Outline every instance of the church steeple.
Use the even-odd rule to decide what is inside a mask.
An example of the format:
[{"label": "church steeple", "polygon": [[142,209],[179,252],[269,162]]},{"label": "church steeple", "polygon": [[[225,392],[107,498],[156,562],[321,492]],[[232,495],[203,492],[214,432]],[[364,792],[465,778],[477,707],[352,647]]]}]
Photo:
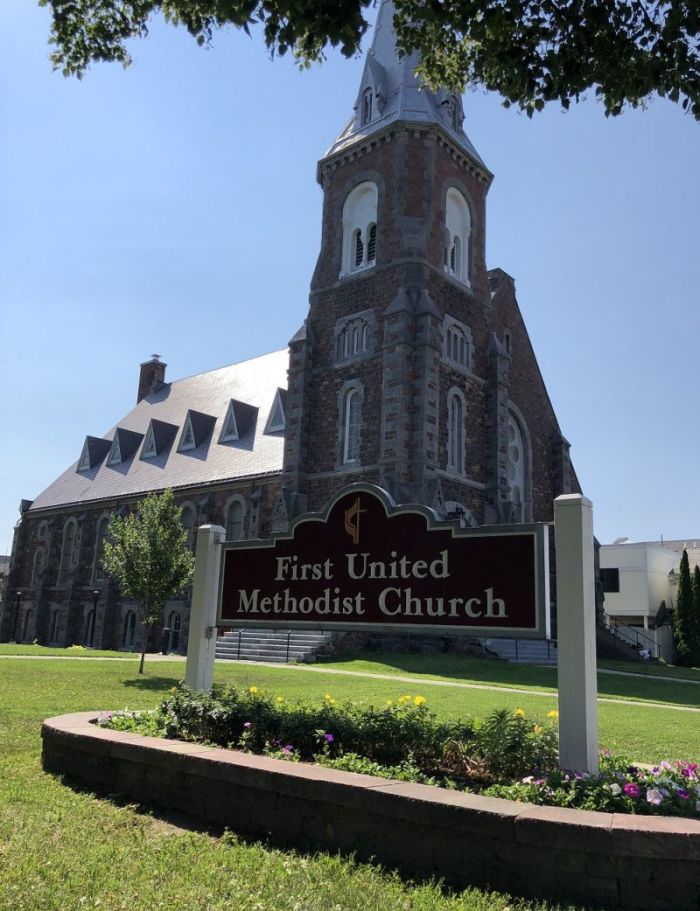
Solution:
[{"label": "church steeple", "polygon": [[422,86],[414,73],[418,60],[417,53],[399,58],[396,46],[396,34],[393,26],[394,6],[392,0],[381,0],[370,49],[366,58],[353,115],[324,157],[330,157],[359,140],[364,140],[395,122],[437,124],[447,133],[450,139],[476,163],[484,168],[484,163],[463,129],[464,113],[459,93],[441,89],[435,93]]}]

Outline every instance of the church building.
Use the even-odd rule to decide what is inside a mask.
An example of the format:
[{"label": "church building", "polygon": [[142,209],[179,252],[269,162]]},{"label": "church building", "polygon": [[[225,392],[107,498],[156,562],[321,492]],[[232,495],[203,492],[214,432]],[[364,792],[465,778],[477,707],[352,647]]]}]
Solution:
[{"label": "church building", "polygon": [[[74,464],[32,502],[24,501],[16,530],[0,640],[135,649],[141,635],[133,606],[122,600],[99,563],[109,515],[131,510],[148,491],[173,489],[192,543],[197,525],[223,524],[230,540],[265,537],[284,530],[301,513],[320,510],[335,491],[359,479],[381,486],[399,503],[419,503],[469,525],[551,521],[554,497],[580,489],[515,297],[514,279],[500,269],[487,269],[485,258],[485,206],[492,175],[465,133],[462,97],[452,92],[421,89],[413,73],[416,58],[397,56],[392,22],[393,5],[382,3],[351,119],[318,164],[317,176],[324,194],[321,248],[311,283],[308,316],[286,350],[182,380],[169,381],[158,355],[140,366],[136,407],[103,436],[87,436]],[[189,593],[166,606],[164,624],[170,631],[169,650],[182,651],[186,645]]]}]

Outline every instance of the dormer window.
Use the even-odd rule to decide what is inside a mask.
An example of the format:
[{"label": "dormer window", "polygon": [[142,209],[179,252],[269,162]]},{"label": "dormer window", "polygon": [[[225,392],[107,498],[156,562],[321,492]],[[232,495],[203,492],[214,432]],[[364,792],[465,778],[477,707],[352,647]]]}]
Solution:
[{"label": "dormer window", "polygon": [[238,439],[238,430],[236,422],[235,411],[233,405],[233,401],[231,401],[225,418],[220,439],[220,442],[234,441]]},{"label": "dormer window", "polygon": [[76,471],[81,472],[86,472],[98,465],[105,456],[111,449],[112,443],[108,440],[101,438],[93,437],[88,435],[85,440]]},{"label": "dormer window", "polygon": [[122,460],[119,438],[116,434],[115,436],[108,456],[107,463],[109,466],[120,464]]},{"label": "dormer window", "polygon": [[77,470],[80,471],[85,471],[90,469],[90,455],[87,440],[84,445],[82,453],[79,462]]},{"label": "dormer window", "polygon": [[470,276],[471,213],[464,197],[458,190],[451,188],[447,194],[444,250],[443,259],[445,272],[469,287],[471,283]]},{"label": "dormer window", "polygon": [[142,450],[141,457],[143,459],[147,459],[154,458],[157,454],[157,452],[154,435],[153,428],[151,425],[148,429]]},{"label": "dormer window", "polygon": [[244,437],[255,425],[257,418],[258,408],[234,399],[230,399],[218,441],[220,443],[235,442]]},{"label": "dormer window", "polygon": [[341,277],[373,266],[376,260],[377,240],[377,216],[378,192],[375,184],[368,181],[358,185],[346,198],[343,208],[343,238],[341,272]]},{"label": "dormer window", "polygon": [[279,432],[285,430],[285,417],[284,408],[285,390],[278,389],[273,404],[267,424],[265,428],[265,433]]},{"label": "dormer window", "polygon": [[364,92],[362,98],[362,125],[366,124],[370,122],[372,118],[373,109],[372,88],[368,87]]},{"label": "dormer window", "polygon": [[185,426],[182,433],[178,447],[179,451],[187,451],[195,448],[195,440],[190,417],[188,414]]},{"label": "dormer window", "polygon": [[178,452],[186,452],[197,448],[203,445],[209,438],[217,419],[214,416],[191,410],[186,415],[185,421],[178,445]]},{"label": "dormer window", "polygon": [[107,460],[107,466],[114,466],[128,461],[141,443],[144,438],[144,434],[118,427],[115,432]]}]

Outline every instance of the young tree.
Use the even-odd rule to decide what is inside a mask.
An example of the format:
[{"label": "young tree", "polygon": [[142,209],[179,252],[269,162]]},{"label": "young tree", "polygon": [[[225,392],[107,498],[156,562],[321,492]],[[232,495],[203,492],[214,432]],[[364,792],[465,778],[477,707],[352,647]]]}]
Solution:
[{"label": "young tree", "polygon": [[693,574],[693,589],[692,610],[691,627],[693,644],[692,651],[692,662],[693,666],[700,666],[700,569],[696,564]]},{"label": "young tree", "polygon": [[194,569],[194,558],[187,545],[187,535],[180,519],[180,509],[175,503],[172,491],[168,490],[161,494],[151,494],[140,503],[136,512],[123,517],[115,515],[110,519],[104,548],[103,567],[118,586],[122,597],[135,600],[142,631],[142,646],[139,673],[143,674],[145,654],[149,632],[154,625],[160,621],[166,601],[191,581]]},{"label": "young tree", "polygon": [[680,564],[679,578],[674,619],[674,638],[680,663],[684,665],[692,665],[693,649],[693,590],[687,552],[684,548]]},{"label": "young tree", "polygon": [[[552,100],[566,107],[590,88],[604,103],[606,114],[619,114],[626,105],[637,107],[656,92],[678,102],[700,120],[700,8],[695,0],[451,0],[446,2],[395,0],[397,41],[401,52],[419,51],[421,58],[420,73],[431,87],[478,84],[501,94],[506,105],[517,104],[530,115]],[[303,66],[322,59],[327,46],[339,47],[347,58],[356,55],[368,26],[365,13],[375,0],[304,0],[225,0],[38,0],[52,11],[53,64],[67,75],[81,76],[92,61],[131,62],[127,41],[147,35],[150,18],[160,13],[174,25],[183,25],[201,46],[210,44],[216,30],[230,25],[245,30],[259,25],[269,51],[281,55],[290,50]]]}]

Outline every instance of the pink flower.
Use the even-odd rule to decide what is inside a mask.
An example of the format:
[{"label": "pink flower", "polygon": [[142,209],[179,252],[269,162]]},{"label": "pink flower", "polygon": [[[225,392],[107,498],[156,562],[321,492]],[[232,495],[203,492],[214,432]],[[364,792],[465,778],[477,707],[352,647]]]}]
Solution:
[{"label": "pink flower", "polygon": [[633,798],[637,798],[640,794],[640,790],[639,786],[635,783],[629,782],[624,787],[624,793],[628,796]]}]

